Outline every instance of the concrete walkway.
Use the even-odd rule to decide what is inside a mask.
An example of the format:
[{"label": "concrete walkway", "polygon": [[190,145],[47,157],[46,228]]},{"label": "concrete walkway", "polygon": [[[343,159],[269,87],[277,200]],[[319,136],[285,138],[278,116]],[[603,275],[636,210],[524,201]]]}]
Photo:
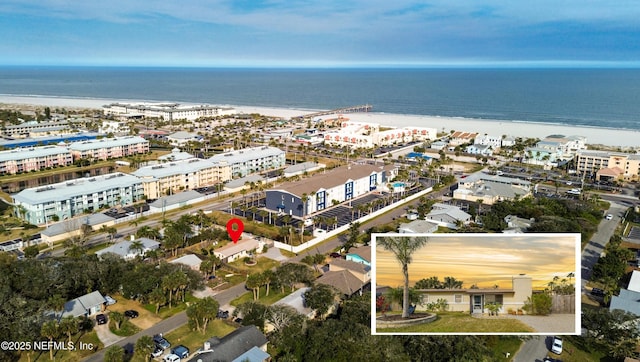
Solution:
[{"label": "concrete walkway", "polygon": [[101,325],[97,325],[93,328],[96,332],[98,337],[105,347],[112,345],[125,338],[114,334],[110,331],[108,325],[110,324],[108,323]]}]

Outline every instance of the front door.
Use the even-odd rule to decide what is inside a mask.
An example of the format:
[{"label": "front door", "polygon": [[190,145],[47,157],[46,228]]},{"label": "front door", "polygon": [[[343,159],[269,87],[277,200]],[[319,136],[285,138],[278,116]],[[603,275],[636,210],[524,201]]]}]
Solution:
[{"label": "front door", "polygon": [[482,295],[473,295],[473,313],[482,313],[483,309],[482,300]]}]

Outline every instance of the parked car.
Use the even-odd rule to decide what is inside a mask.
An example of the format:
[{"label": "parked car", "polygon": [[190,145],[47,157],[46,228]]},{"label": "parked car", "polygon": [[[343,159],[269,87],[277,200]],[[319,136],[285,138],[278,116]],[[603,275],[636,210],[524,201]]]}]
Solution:
[{"label": "parked car", "polygon": [[124,312],[124,315],[129,318],[136,318],[140,315],[139,314],[137,311],[133,310],[128,310]]},{"label": "parked car", "polygon": [[157,346],[163,349],[164,350],[170,347],[172,345],[161,335],[163,334],[153,335],[153,340]]},{"label": "parked car", "polygon": [[613,215],[611,214],[607,214],[605,217],[606,220],[611,220],[613,219]]},{"label": "parked car", "polygon": [[107,322],[107,317],[103,314],[100,314],[96,315],[96,321],[98,325],[106,324]]},{"label": "parked car", "polygon": [[599,288],[592,288],[591,292],[589,292],[593,295],[603,297],[605,295],[604,290],[603,290]]},{"label": "parked car", "polygon": [[189,349],[186,347],[182,345],[179,345],[177,346],[171,350],[171,353],[176,355],[180,357],[181,358],[187,358],[189,355]]},{"label": "parked car", "polygon": [[163,361],[168,362],[180,362],[181,360],[181,358],[177,355],[173,354],[169,354],[165,356],[164,355]]},{"label": "parked car", "polygon": [[228,319],[229,317],[229,311],[225,310],[219,310],[217,313],[217,318],[224,319]]},{"label": "parked car", "polygon": [[105,296],[106,305],[109,306],[117,303],[117,301],[111,297],[109,296]]},{"label": "parked car", "polygon": [[330,252],[330,257],[335,258],[341,258],[342,256],[341,254],[336,252],[332,252],[331,254]]},{"label": "parked car", "polygon": [[551,352],[558,355],[562,354],[563,345],[563,341],[562,338],[558,337],[554,337],[552,344]]},{"label": "parked car", "polygon": [[156,358],[162,356],[164,352],[164,349],[156,345],[155,349],[154,350],[151,354],[152,358]]}]

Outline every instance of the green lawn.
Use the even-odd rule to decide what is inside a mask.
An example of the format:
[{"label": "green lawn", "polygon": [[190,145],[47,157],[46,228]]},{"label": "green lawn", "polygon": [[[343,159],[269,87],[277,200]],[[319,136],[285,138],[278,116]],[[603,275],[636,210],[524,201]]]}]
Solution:
[{"label": "green lawn", "polygon": [[110,331],[116,335],[120,336],[124,336],[124,337],[133,335],[139,332],[140,330],[139,328],[134,325],[127,319],[122,322],[120,326],[120,329],[116,329],[115,321],[111,320],[109,322],[109,327]]},{"label": "green lawn", "polygon": [[434,322],[405,327],[393,328],[377,328],[377,332],[385,333],[390,332],[411,333],[409,332],[430,333],[459,333],[463,332],[484,333],[522,333],[535,332],[531,327],[519,321],[513,319],[489,318],[485,319],[475,318],[466,313],[456,312],[437,312],[438,317]]},{"label": "green lawn", "polygon": [[257,257],[257,264],[253,266],[249,266],[245,265],[243,258],[235,261],[229,264],[238,269],[242,272],[245,272],[249,274],[261,273],[265,270],[269,270],[280,266],[280,262],[264,257]]},{"label": "green lawn", "polygon": [[519,337],[515,336],[487,336],[488,340],[487,344],[493,353],[493,360],[498,361],[503,360],[507,361],[504,357],[509,353],[511,357],[509,360],[512,360],[516,353],[519,349],[523,342]]},{"label": "green lawn", "polygon": [[[186,310],[187,304],[192,302],[198,299],[188,292],[185,297],[185,302],[182,302],[180,298],[174,297],[172,304],[172,308],[168,308],[168,303],[160,308],[158,315],[161,319],[165,319]],[[143,308],[154,314],[155,314],[156,306],[155,304],[144,304]]]}]

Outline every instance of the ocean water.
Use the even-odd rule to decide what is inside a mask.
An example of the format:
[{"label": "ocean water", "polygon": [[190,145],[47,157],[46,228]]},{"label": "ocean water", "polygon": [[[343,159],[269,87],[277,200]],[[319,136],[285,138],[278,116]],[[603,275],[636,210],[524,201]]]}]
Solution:
[{"label": "ocean water", "polygon": [[375,112],[535,122],[640,130],[640,69],[345,69],[233,69],[71,67],[0,67],[0,94],[17,95],[184,102],[307,109],[332,109],[363,104],[372,104]]}]

